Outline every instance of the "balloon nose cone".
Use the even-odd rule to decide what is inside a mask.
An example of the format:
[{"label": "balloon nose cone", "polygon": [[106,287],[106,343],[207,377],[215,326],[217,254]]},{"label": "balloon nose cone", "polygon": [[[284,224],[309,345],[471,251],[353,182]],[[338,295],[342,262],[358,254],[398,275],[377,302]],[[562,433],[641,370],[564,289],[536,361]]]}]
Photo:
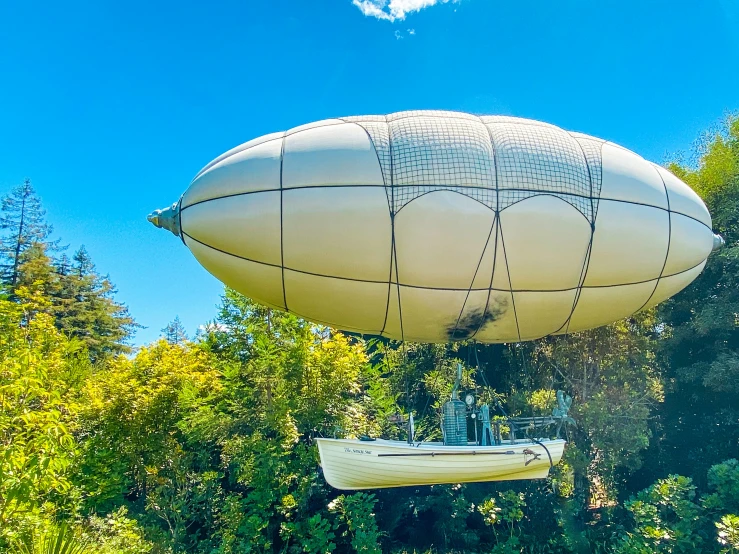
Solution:
[{"label": "balloon nose cone", "polygon": [[179,213],[180,211],[179,202],[175,202],[172,206],[162,209],[158,209],[147,216],[148,221],[155,225],[156,227],[166,229],[173,233],[176,236],[180,237],[180,224]]},{"label": "balloon nose cone", "polygon": [[713,246],[712,251],[716,251],[723,247],[725,245],[725,241],[723,237],[717,234],[713,234]]}]

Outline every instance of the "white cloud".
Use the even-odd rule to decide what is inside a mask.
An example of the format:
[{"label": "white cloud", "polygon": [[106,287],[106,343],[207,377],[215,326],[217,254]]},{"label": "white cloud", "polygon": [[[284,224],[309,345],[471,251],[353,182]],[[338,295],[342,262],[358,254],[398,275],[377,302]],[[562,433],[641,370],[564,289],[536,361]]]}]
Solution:
[{"label": "white cloud", "polygon": [[416,33],[415,29],[410,28],[411,29],[408,29],[409,36],[410,34],[411,36],[416,34]]},{"label": "white cloud", "polygon": [[378,19],[386,20],[391,22],[405,19],[406,15],[437,4],[452,2],[457,2],[460,0],[352,0],[352,3],[359,8],[362,13],[366,16],[376,17]]}]

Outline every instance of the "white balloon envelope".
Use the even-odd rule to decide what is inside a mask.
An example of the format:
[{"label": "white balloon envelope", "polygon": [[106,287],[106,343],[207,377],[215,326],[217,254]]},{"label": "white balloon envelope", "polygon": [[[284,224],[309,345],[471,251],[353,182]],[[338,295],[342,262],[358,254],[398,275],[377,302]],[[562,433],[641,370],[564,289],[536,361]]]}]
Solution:
[{"label": "white balloon envelope", "polygon": [[420,342],[440,342],[473,338],[483,343],[512,342],[583,330],[604,325],[661,302],[684,288],[698,276],[718,239],[712,232],[710,215],[698,195],[672,173],[613,143],[532,120],[451,112],[413,111],[381,116],[362,116],[325,120],[251,140],[208,163],[173,207],[153,213],[150,220],[177,233],[202,265],[223,283],[259,302],[342,330]]}]

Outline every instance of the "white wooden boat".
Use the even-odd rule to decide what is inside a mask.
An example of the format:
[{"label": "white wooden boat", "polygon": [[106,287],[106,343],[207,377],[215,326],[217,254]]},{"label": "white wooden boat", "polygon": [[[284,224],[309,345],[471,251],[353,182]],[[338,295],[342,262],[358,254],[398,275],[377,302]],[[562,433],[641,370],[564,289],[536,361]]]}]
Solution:
[{"label": "white wooden boat", "polygon": [[403,441],[374,440],[368,441],[345,439],[316,438],[325,479],[334,489],[353,490],[422,485],[546,478],[551,466],[560,462],[566,440],[543,440],[539,443],[523,440],[491,446],[470,445],[466,446],[446,446],[441,443],[427,443],[409,444]]}]

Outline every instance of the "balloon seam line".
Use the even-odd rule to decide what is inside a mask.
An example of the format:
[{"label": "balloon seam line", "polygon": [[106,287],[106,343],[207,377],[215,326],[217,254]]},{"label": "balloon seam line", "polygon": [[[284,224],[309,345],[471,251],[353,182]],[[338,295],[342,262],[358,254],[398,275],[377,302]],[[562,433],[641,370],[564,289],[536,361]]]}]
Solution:
[{"label": "balloon seam line", "polygon": [[378,155],[378,163],[380,164],[386,196],[388,199],[388,206],[391,228],[391,234],[389,271],[385,314],[380,335],[384,333],[386,328],[389,315],[389,310],[392,286],[392,279],[395,255],[395,240],[394,207],[394,190],[392,185],[393,175],[392,138],[391,140],[389,125],[385,116],[385,123],[388,140],[388,154],[390,157],[390,167],[388,168],[390,172],[390,187],[388,187],[384,172]]},{"label": "balloon seam line", "polygon": [[[582,288],[586,279],[592,252],[595,231],[596,217],[595,211],[593,207],[593,176],[584,150],[580,142],[573,138],[578,145],[583,155],[588,173],[591,193],[590,197],[591,205],[591,215],[590,226],[591,230],[589,243],[585,255],[576,293],[570,313],[563,324],[555,332],[559,332],[564,326],[566,335],[569,331],[569,327],[573,316],[577,307],[582,292]],[[601,175],[602,173],[602,153],[601,155]]]},{"label": "balloon seam line", "polygon": [[[276,140],[283,140],[286,135],[286,131],[282,131],[282,137],[277,137],[255,144],[234,152],[224,157],[218,157],[210,162],[196,174],[192,181],[196,180],[202,175],[214,167],[236,155],[243,153],[251,149]],[[263,137],[256,137],[255,140]],[[239,148],[240,145],[234,148]],[[274,134],[280,133],[279,131]]]},{"label": "balloon seam line", "polygon": [[285,275],[284,258],[284,227],[283,223],[284,207],[283,196],[284,198],[283,185],[283,170],[286,135],[283,135],[281,147],[280,160],[280,243],[281,265],[281,275],[282,285],[283,301],[286,311],[290,311],[289,310],[286,298]]},{"label": "balloon seam line", "polygon": [[[473,286],[489,243],[493,230],[497,223],[497,217],[494,216],[493,223],[488,234],[485,244],[481,252],[480,257],[471,281],[470,286],[467,290],[464,302],[458,316],[454,329],[450,338],[454,340],[460,322],[463,314]],[[484,321],[485,312],[483,312],[483,319]]]},{"label": "balloon seam line", "polygon": [[499,213],[496,213],[494,225],[495,227],[495,240],[493,256],[493,265],[490,277],[490,283],[486,300],[485,310],[483,312],[483,321],[481,321],[472,337],[474,339],[482,328],[485,315],[487,314],[489,307],[490,299],[493,289],[492,287],[494,278],[497,261],[498,232],[498,228],[500,224],[499,217]]},{"label": "balloon seam line", "polygon": [[521,340],[520,328],[518,320],[517,313],[515,305],[515,299],[513,291],[512,282],[510,276],[510,270],[507,258],[506,249],[504,241],[504,236],[501,222],[500,227],[500,232],[501,244],[506,265],[506,270],[508,277],[509,285],[509,289],[511,297],[512,306],[514,314],[514,319],[515,319],[518,337],[518,342],[522,341]]},{"label": "balloon seam line", "polygon": [[591,288],[584,286],[592,254],[592,249],[595,231],[594,227],[595,225],[594,220],[591,227],[591,235],[585,255],[578,285],[575,290],[576,290],[575,296],[570,313],[564,322],[554,333],[556,333],[565,328],[565,334],[569,333],[569,326],[580,299],[583,288]]},{"label": "balloon seam line", "polygon": [[[240,196],[270,192],[289,192],[293,190],[328,188],[385,188],[385,185],[371,184],[363,185],[354,184],[350,185],[299,186],[281,189],[280,188],[251,191],[229,194],[198,201],[181,208],[182,212],[192,207],[208,202]],[[657,209],[688,218],[702,225],[712,231],[710,226],[696,217],[690,215],[683,212],[649,204],[614,198],[600,197],[599,202],[608,201],[634,205]],[[512,188],[507,188],[502,191],[523,192],[534,192],[538,194],[519,200],[499,211],[503,211],[516,204],[533,197],[540,196],[553,196],[558,198],[562,196],[570,196],[582,198],[589,198],[588,196],[571,193],[562,193],[554,191],[542,191],[534,189]],[[483,187],[459,185],[449,185],[450,188],[440,188],[439,190],[447,190],[455,192],[451,187],[488,190],[487,186]],[[396,185],[400,188],[417,186],[419,185]],[[478,202],[475,198],[467,197]]]},{"label": "balloon seam line", "polygon": [[498,231],[500,223],[499,198],[499,183],[497,161],[496,148],[491,129],[483,120],[481,116],[479,119],[485,127],[490,143],[493,166],[493,174],[495,186],[495,209],[494,213],[495,241],[493,255],[493,261],[485,307],[481,320],[471,338],[474,338],[481,330],[490,305],[490,298],[492,293],[492,289],[497,261]]},{"label": "balloon seam line", "polygon": [[[223,254],[252,263],[285,270],[301,274],[324,278],[372,284],[387,284],[387,281],[362,279],[317,273],[285,266],[275,263],[265,262],[232,253],[213,246],[192,236],[187,233],[183,232],[188,238],[206,247]],[[482,288],[472,288],[471,291],[480,291],[491,290],[501,292],[534,293],[566,292],[579,289],[591,289],[612,288],[642,284],[657,280],[658,276],[653,278],[627,282],[602,285],[587,285],[555,289],[544,289]],[[442,287],[435,287],[402,283],[393,280],[391,284],[406,288],[426,290],[451,291],[463,292],[469,289],[464,288]],[[660,276],[666,278],[677,276],[699,267],[706,260],[702,260],[690,267],[677,272]]]},{"label": "balloon seam line", "polygon": [[652,166],[658,174],[663,185],[668,206],[667,216],[668,214],[668,236],[667,247],[664,262],[659,277],[658,277],[653,290],[651,294],[637,312],[642,310],[649,303],[656,292],[665,269],[669,257],[671,242],[671,224],[670,201],[668,192],[665,181],[656,166],[653,163]]},{"label": "balloon seam line", "polygon": [[386,120],[388,128],[388,135],[390,158],[391,191],[393,199],[393,203],[391,215],[392,254],[394,263],[391,265],[391,278],[393,265],[395,269],[396,286],[398,301],[398,312],[401,337],[401,342],[405,341],[403,320],[402,313],[402,307],[401,294],[399,280],[399,271],[397,259],[397,244],[395,238],[395,217],[397,213],[395,210],[395,168],[394,164],[395,160],[393,149],[391,122],[387,121],[387,115]]}]

